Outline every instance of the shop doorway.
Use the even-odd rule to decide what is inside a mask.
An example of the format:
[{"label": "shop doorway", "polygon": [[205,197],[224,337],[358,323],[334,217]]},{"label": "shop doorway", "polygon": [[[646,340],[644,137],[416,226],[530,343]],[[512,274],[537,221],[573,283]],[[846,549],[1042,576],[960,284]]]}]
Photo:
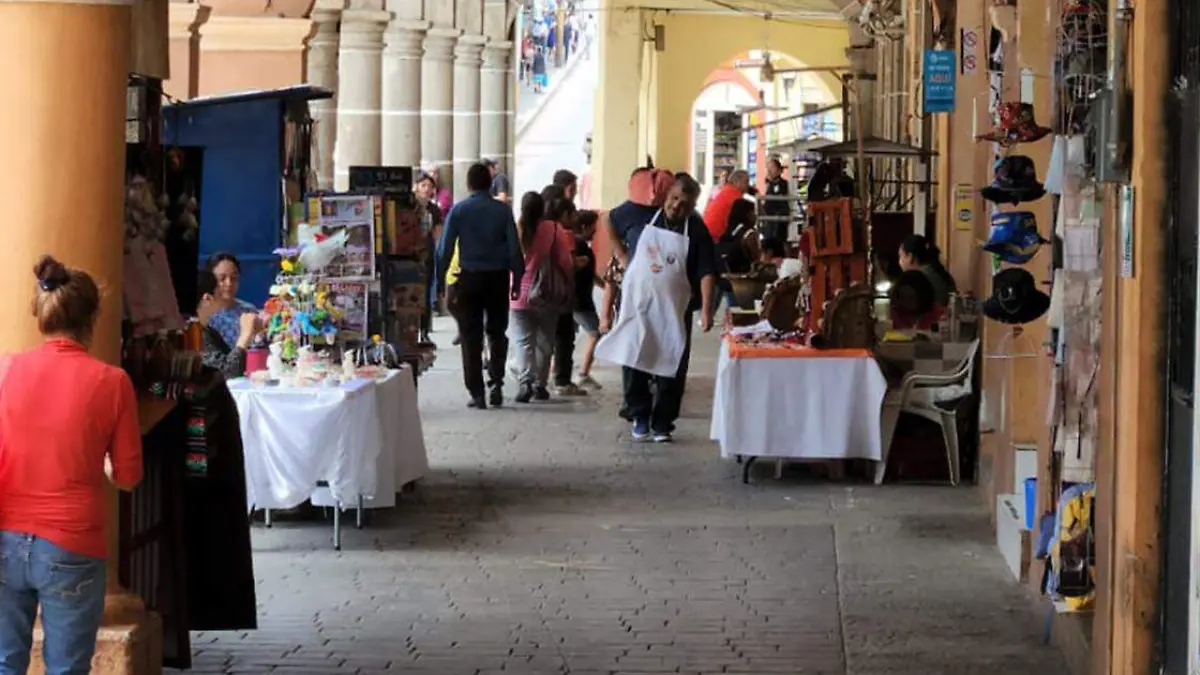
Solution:
[{"label": "shop doorway", "polygon": [[[1169,219],[1167,274],[1169,289],[1167,327],[1168,362],[1167,367],[1168,405],[1164,518],[1164,560],[1161,623],[1162,672],[1171,675],[1184,675],[1200,672],[1200,594],[1200,537],[1197,531],[1200,521],[1192,511],[1200,502],[1200,453],[1195,452],[1200,420],[1195,404],[1197,337],[1197,283],[1198,227],[1200,223],[1200,90],[1193,85],[1183,90],[1168,106],[1169,137],[1175,141],[1168,160],[1170,214]],[[1171,0],[1173,21],[1171,81],[1200,82],[1200,7],[1187,0]]]}]

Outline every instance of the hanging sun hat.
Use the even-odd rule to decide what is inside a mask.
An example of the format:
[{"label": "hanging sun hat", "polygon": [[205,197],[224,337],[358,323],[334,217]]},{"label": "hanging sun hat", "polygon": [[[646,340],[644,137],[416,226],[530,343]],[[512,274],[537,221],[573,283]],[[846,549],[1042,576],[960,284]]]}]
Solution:
[{"label": "hanging sun hat", "polygon": [[977,136],[976,140],[985,140],[999,143],[1005,146],[1010,146],[1019,143],[1028,143],[1038,141],[1050,134],[1052,130],[1037,124],[1033,104],[1018,102],[1006,102],[999,105],[998,111],[999,123],[992,131]]},{"label": "hanging sun hat", "polygon": [[1030,323],[1045,314],[1050,304],[1049,296],[1037,288],[1035,280],[1029,272],[1021,268],[1007,268],[993,276],[992,295],[983,302],[983,312],[988,318],[1005,324],[1020,325]]},{"label": "hanging sun hat", "polygon": [[991,229],[989,237],[982,247],[986,251],[996,254],[1005,262],[1016,264],[1023,264],[1029,261],[1047,241],[1039,234],[1035,215],[1027,211],[995,213],[991,217]]},{"label": "hanging sun hat", "polygon": [[1029,157],[1022,155],[1011,155],[997,160],[994,166],[994,181],[988,186],[981,189],[982,197],[992,202],[1004,204],[1018,204],[1039,199],[1045,195],[1045,187],[1038,181],[1035,165]]}]

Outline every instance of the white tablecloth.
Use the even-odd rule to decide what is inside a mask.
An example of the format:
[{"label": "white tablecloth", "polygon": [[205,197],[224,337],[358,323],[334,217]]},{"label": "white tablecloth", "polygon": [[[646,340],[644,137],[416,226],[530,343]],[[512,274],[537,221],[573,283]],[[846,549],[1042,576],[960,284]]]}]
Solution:
[{"label": "white tablecloth", "polygon": [[[404,486],[425,476],[429,467],[418,405],[417,392],[410,366],[404,365],[398,370],[391,372],[386,379],[378,383],[376,400],[382,431],[382,444],[375,463],[376,486],[374,497],[364,500],[364,506],[368,508],[393,508],[396,504],[396,493]],[[328,488],[318,488],[310,498],[315,506],[335,506],[335,501]]]},{"label": "white tablecloth", "polygon": [[230,382],[230,388],[238,407],[245,456],[248,508],[286,509],[295,507],[311,497],[319,480],[328,482],[332,495],[346,505],[355,505],[359,496],[372,496],[376,489],[375,463],[382,444],[382,429],[377,405],[378,389],[374,380],[356,380],[342,384],[339,388],[309,387],[254,387],[245,378]]},{"label": "white tablecloth", "polygon": [[880,411],[888,384],[872,358],[731,358],[724,342],[718,364],[710,436],[720,444],[722,456],[810,459],[881,459]]}]

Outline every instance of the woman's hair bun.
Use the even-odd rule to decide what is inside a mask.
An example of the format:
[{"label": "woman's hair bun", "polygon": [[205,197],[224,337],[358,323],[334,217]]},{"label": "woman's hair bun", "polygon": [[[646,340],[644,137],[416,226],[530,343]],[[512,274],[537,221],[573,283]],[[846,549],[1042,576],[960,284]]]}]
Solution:
[{"label": "woman's hair bun", "polygon": [[70,276],[66,267],[50,255],[43,255],[36,264],[33,270],[41,288],[45,291],[52,291],[69,282]]}]

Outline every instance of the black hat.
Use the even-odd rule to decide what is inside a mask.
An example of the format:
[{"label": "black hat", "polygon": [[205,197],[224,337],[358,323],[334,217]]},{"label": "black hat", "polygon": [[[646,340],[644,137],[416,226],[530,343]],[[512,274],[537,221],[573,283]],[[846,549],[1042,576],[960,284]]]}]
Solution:
[{"label": "black hat", "polygon": [[1025,155],[1012,155],[999,159],[994,166],[994,178],[993,183],[981,190],[982,196],[987,200],[998,203],[1018,204],[1039,199],[1046,194],[1044,186],[1037,179],[1036,169],[1032,160]]},{"label": "black hat", "polygon": [[999,272],[993,277],[992,295],[983,302],[983,312],[988,318],[1003,323],[1017,325],[1027,324],[1042,316],[1049,309],[1050,297],[1038,288],[1033,276],[1027,271],[1021,268],[1009,268]]}]

